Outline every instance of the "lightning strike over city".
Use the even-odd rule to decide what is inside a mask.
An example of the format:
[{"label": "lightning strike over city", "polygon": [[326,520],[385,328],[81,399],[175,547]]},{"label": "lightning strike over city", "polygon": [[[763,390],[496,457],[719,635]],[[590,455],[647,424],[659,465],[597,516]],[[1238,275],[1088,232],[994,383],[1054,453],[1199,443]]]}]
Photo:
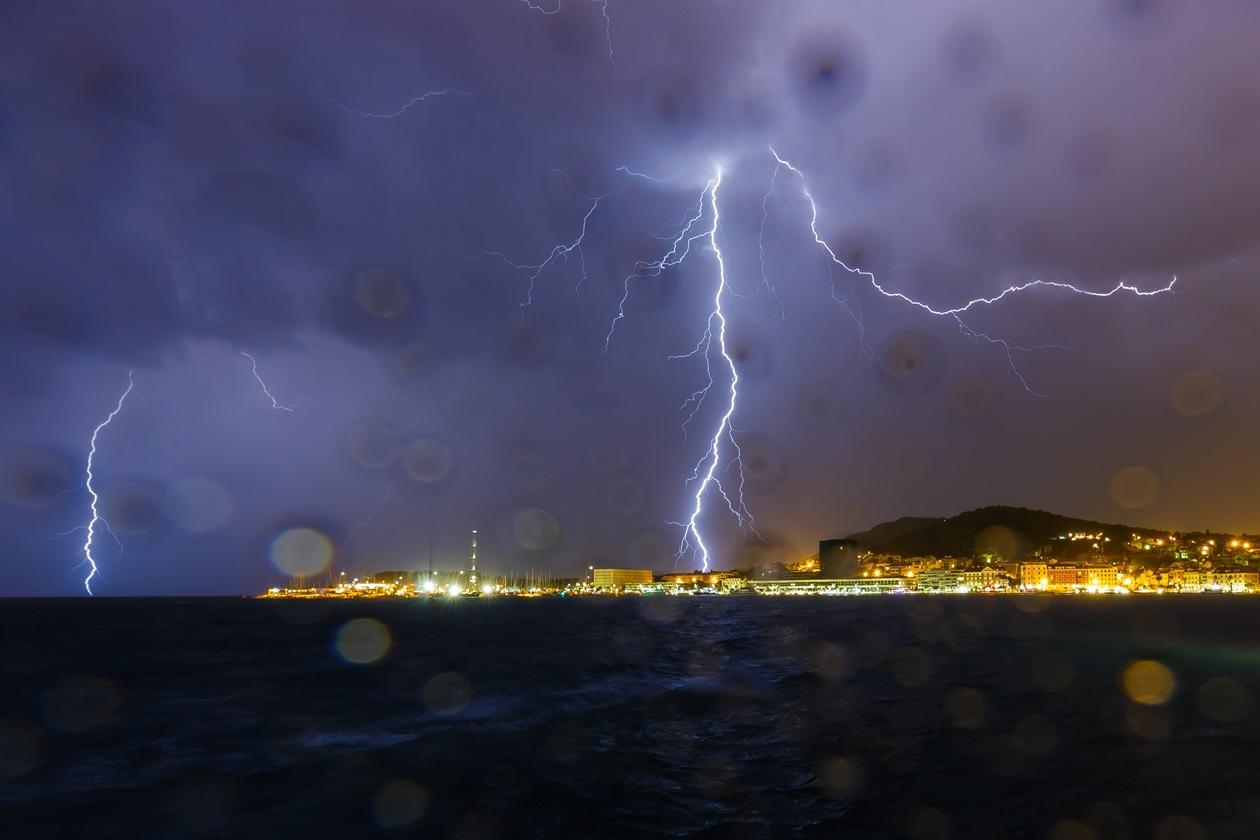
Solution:
[{"label": "lightning strike over city", "polygon": [[1260,771],[1260,620],[1260,398],[1260,74],[1260,16],[1252,3],[1180,4],[1167,0],[886,5],[848,0],[494,0],[205,4],[69,0],[8,3],[0,31],[0,212],[7,232],[0,314],[0,761],[6,837],[264,837],[655,838],[843,837],[1227,840],[1260,836],[1249,780]]}]

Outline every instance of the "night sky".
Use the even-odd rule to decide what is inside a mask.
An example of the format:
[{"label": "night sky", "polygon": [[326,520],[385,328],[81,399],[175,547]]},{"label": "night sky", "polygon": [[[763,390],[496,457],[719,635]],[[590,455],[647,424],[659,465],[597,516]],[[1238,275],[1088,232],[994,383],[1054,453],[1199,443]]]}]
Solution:
[{"label": "night sky", "polygon": [[[364,519],[337,563],[352,572],[425,567],[431,533],[439,567],[463,561],[471,528],[482,531],[482,568],[574,574],[592,564],[670,569],[693,499],[685,485],[723,413],[729,376],[711,352],[715,389],[683,433],[684,401],[706,382],[703,355],[678,360],[703,336],[719,275],[707,238],[678,266],[637,276],[607,353],[603,342],[637,262],[659,260],[719,166],[727,341],[741,376],[734,431],[744,453],[745,497],[763,539],[744,533],[714,490],[699,521],[718,568],[808,555],[818,541],[903,515],[947,515],[986,504],[1015,504],[1089,518],[1171,528],[1260,532],[1260,386],[1260,3],[954,3],[664,2],[557,0],[397,3],[5,3],[0,9],[0,400],[0,595],[83,594],[82,541],[91,498],[82,484],[91,433],[115,405],[133,368],[135,389],[98,440],[94,488],[124,551],[99,532],[97,595],[255,592],[286,579],[270,561],[273,538],[291,527],[318,528],[338,547]],[[1040,286],[968,312],[963,326],[877,292],[865,278],[836,269],[812,237],[802,178],[775,168],[770,146],[805,173],[822,237],[846,263],[874,272],[882,285],[942,310],[1037,278],[1105,292],[1120,283],[1171,294],[1096,298]],[[529,269],[580,235],[583,245],[539,272],[529,307]],[[254,355],[276,409],[241,351]]]}]

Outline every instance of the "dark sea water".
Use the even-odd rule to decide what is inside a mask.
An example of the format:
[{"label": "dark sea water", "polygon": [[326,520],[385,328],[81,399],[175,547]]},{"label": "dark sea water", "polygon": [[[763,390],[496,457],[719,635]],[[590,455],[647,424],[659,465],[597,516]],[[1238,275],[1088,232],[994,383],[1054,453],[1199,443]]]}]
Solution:
[{"label": "dark sea water", "polygon": [[[0,837],[417,837],[789,837],[1260,838],[1260,599],[1240,596],[886,596],[853,598],[661,598],[330,602],[147,599],[0,602]],[[350,620],[370,617],[388,629],[392,647],[374,663],[352,664],[337,649],[338,633]],[[341,635],[341,652],[360,660],[378,655],[384,636],[377,625],[360,622]]]}]

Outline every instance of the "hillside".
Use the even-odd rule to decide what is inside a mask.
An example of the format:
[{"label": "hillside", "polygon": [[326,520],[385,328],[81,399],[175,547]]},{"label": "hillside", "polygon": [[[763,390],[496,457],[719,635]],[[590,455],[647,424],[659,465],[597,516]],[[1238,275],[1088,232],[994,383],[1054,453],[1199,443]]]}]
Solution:
[{"label": "hillside", "polygon": [[1001,506],[990,506],[969,511],[947,518],[903,517],[848,536],[865,548],[880,553],[914,556],[966,556],[991,551],[1007,559],[1021,559],[1040,547],[1054,544],[1057,553],[1077,547],[1082,551],[1090,549],[1091,541],[1078,541],[1074,547],[1071,542],[1057,539],[1062,535],[1077,533],[1102,534],[1105,547],[1119,549],[1134,533],[1153,537],[1167,532],[1074,518],[1032,509]]}]

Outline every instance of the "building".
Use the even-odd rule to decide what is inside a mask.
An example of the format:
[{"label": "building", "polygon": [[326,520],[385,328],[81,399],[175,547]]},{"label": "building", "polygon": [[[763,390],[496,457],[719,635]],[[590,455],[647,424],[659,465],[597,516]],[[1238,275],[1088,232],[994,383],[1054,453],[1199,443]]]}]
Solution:
[{"label": "building", "polygon": [[1105,565],[1093,565],[1083,569],[1086,587],[1110,590],[1116,588],[1121,582],[1119,569],[1115,566]]},{"label": "building", "polygon": [[1010,580],[1004,571],[990,567],[986,567],[976,570],[966,570],[961,573],[962,586],[970,591],[991,591],[1009,588]]},{"label": "building", "polygon": [[754,579],[748,582],[748,587],[760,595],[808,595],[812,594],[849,595],[886,593],[909,591],[911,580],[899,577],[855,577],[857,578],[813,579],[784,579],[764,580]]},{"label": "building", "polygon": [[1181,592],[1246,592],[1260,589],[1260,573],[1252,571],[1232,570],[1186,570],[1182,575]]},{"label": "building", "polygon": [[719,571],[710,571],[706,572],[697,570],[692,572],[674,573],[667,573],[658,577],[659,582],[678,588],[695,588],[716,587],[724,583],[728,580],[744,579],[749,576],[747,571],[741,570]]},{"label": "building", "polygon": [[1049,585],[1048,564],[1042,562],[1022,563],[1019,568],[1019,577],[1020,585],[1026,589],[1044,589]]},{"label": "building", "polygon": [[957,592],[964,590],[963,572],[959,570],[945,569],[932,569],[919,572],[916,579],[918,592]]},{"label": "building", "polygon": [[1050,591],[1073,592],[1081,590],[1094,591],[1110,591],[1120,586],[1121,578],[1119,569],[1115,566],[1105,565],[1074,566],[1069,565],[1056,565],[1048,567],[1046,578]]},{"label": "building", "polygon": [[598,589],[624,590],[627,586],[652,585],[653,581],[652,570],[604,568],[594,568],[593,573],[593,586]]}]

